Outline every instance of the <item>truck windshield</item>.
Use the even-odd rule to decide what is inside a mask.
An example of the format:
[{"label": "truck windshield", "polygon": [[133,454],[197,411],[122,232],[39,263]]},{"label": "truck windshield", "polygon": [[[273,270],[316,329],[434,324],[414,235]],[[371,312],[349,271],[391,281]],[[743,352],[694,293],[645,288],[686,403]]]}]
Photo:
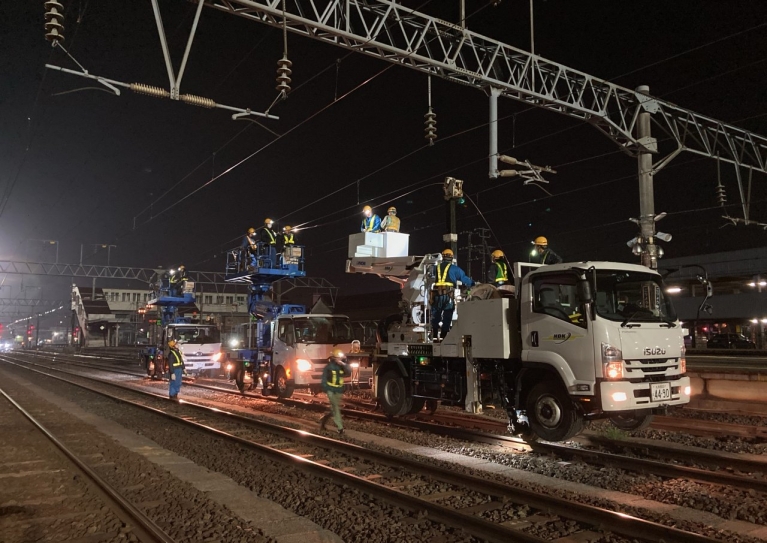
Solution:
[{"label": "truck windshield", "polygon": [[630,271],[604,270],[596,270],[596,289],[595,304],[598,315],[609,320],[624,322],[675,322],[677,318],[672,302],[667,296],[660,276],[654,274]]},{"label": "truck windshield", "polygon": [[354,339],[350,323],[346,317],[304,317],[293,319],[296,337],[296,341],[300,343],[334,344],[343,343],[349,343]]},{"label": "truck windshield", "polygon": [[178,327],[174,328],[173,337],[181,343],[207,344],[212,343],[220,343],[220,335],[218,329],[214,327],[204,327]]}]

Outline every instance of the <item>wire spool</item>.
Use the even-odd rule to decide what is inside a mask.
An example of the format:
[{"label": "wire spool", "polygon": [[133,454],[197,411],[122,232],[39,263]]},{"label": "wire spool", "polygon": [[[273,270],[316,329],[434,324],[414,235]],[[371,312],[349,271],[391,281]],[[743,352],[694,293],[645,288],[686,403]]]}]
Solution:
[{"label": "wire spool", "polygon": [[130,83],[130,89],[134,92],[159,98],[169,98],[171,94],[167,90],[149,85],[141,83]]},{"label": "wire spool", "polygon": [[44,7],[46,11],[45,16],[46,21],[44,26],[46,32],[45,36],[47,40],[54,44],[64,40],[64,27],[63,23],[64,19],[64,6],[56,0],[49,0],[44,3]]},{"label": "wire spool", "polygon": [[206,108],[213,108],[216,106],[216,102],[212,99],[189,94],[184,94],[179,97],[181,101],[188,104]]},{"label": "wire spool", "polygon": [[285,56],[276,63],[278,64],[277,73],[277,83],[276,90],[286,95],[290,93],[291,89],[290,84],[292,80],[290,76],[292,73],[291,67],[293,63]]}]

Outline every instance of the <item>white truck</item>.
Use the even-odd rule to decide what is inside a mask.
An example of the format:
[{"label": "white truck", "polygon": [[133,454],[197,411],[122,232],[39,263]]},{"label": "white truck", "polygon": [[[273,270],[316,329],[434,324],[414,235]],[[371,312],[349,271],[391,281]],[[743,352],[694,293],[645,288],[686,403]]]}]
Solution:
[{"label": "white truck", "polygon": [[284,398],[290,397],[296,389],[307,389],[314,393],[320,392],[322,374],[332,350],[340,347],[347,355],[353,373],[346,381],[351,385],[369,385],[372,380],[372,372],[369,367],[367,353],[359,353],[359,342],[354,339],[352,328],[347,316],[341,315],[307,313],[303,305],[274,306],[263,312],[264,318],[247,326],[245,343],[246,348],[237,350],[232,353],[242,365],[234,368],[238,387],[242,390],[244,383],[244,372],[253,372],[253,383],[260,381],[265,393],[271,393]]},{"label": "white truck", "polygon": [[635,430],[648,425],[652,415],[689,402],[691,391],[686,369],[683,333],[659,273],[638,265],[607,262],[580,262],[545,266],[514,264],[514,289],[501,290],[489,285],[477,285],[465,301],[460,301],[460,286],[453,327],[441,343],[431,340],[429,294],[440,255],[422,257],[351,254],[346,271],[375,274],[395,280],[403,286],[402,316],[387,320],[386,333],[373,360],[374,392],[384,412],[391,417],[420,411],[425,403],[462,406],[474,414],[490,403],[502,406],[508,412],[510,432],[551,441],[567,440],[581,431],[586,421],[607,418],[623,430]]},{"label": "white truck", "polygon": [[166,326],[163,332],[163,344],[167,344],[168,340],[172,339],[176,340],[183,357],[186,371],[194,375],[209,376],[216,376],[221,373],[222,345],[218,328],[214,325],[186,323],[173,323]]}]

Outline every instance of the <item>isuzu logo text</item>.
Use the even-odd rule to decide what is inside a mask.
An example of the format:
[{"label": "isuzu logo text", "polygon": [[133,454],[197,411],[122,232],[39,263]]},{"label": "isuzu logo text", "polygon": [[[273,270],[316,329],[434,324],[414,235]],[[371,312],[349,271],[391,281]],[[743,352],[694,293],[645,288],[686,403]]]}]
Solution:
[{"label": "isuzu logo text", "polygon": [[644,347],[644,355],[664,355],[666,354],[666,350],[659,347],[655,347],[651,348],[650,347],[646,347],[645,349]]}]

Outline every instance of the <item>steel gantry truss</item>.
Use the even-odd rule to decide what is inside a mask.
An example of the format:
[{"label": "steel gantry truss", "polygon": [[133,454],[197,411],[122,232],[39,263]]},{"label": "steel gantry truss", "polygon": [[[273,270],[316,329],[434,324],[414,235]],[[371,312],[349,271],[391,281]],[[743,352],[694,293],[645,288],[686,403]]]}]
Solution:
[{"label": "steel gantry truss", "polygon": [[70,304],[70,300],[51,300],[29,299],[7,298],[0,298],[0,306],[19,307],[49,307],[54,306],[56,307]]},{"label": "steel gantry truss", "polygon": [[[146,283],[151,283],[158,280],[165,270],[146,268],[93,265],[41,263],[5,260],[0,262],[0,273],[33,275],[111,279],[128,280],[137,280]],[[223,273],[203,271],[188,271],[187,275],[189,279],[199,285],[214,285],[222,290],[232,284],[225,282]]]},{"label": "steel gantry truss", "polygon": [[[676,141],[679,149],[712,157],[767,173],[767,138],[688,110],[673,104],[595,77],[471,31],[462,27],[410,9],[389,0],[287,0],[284,14],[289,30],[313,38],[488,92],[496,88],[500,95],[555,111],[590,122],[628,151],[644,148],[652,152],[656,149],[635,137],[638,115],[643,109],[653,113],[652,122]],[[206,0],[206,4],[216,9],[281,28],[283,19],[282,0]]]},{"label": "steel gantry truss", "polygon": [[[631,90],[474,32],[466,28],[410,9],[390,0],[198,0],[218,10],[277,27],[285,26],[293,32],[481,90],[490,97],[490,115],[489,178],[503,177],[498,168],[497,119],[497,97],[502,96],[561,113],[590,123],[614,141],[625,152],[639,159],[640,235],[631,241],[640,251],[642,263],[654,268],[662,252],[655,243],[655,215],[652,177],[679,153],[686,151],[734,164],[743,219],[734,219],[723,209],[726,218],[733,222],[755,223],[749,217],[752,172],[767,173],[767,138],[651,96],[646,86]],[[658,139],[650,135],[653,125],[677,145],[675,149],[654,163],[653,156],[659,155]],[[748,188],[744,187],[741,169],[748,170]]]}]

